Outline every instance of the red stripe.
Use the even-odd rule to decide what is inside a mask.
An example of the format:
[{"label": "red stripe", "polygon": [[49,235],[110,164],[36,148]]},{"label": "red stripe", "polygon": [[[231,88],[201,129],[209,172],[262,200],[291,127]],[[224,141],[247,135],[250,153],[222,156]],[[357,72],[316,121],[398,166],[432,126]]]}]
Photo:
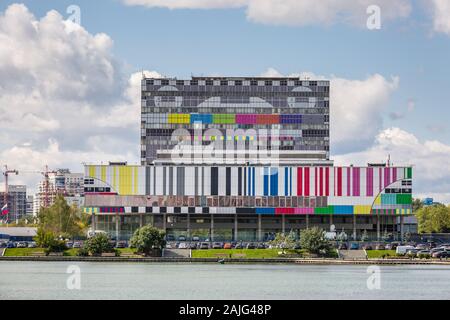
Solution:
[{"label": "red stripe", "polygon": [[338,179],[337,191],[337,195],[341,197],[342,195],[342,168],[338,168],[337,171],[338,171],[337,173],[338,177],[337,181]]},{"label": "red stripe", "polygon": [[298,169],[297,167],[297,196],[303,196],[303,168],[299,167]]},{"label": "red stripe", "polygon": [[325,177],[326,175],[325,188],[325,194],[327,197],[330,195],[329,188],[330,190],[329,180],[330,176],[330,172],[329,168],[326,168],[326,173]]},{"label": "red stripe", "polygon": [[318,169],[320,170],[320,186],[319,195],[322,196],[323,196],[323,168]]},{"label": "red stripe", "polygon": [[305,169],[304,186],[304,196],[310,196],[310,168],[306,167]]},{"label": "red stripe", "polygon": [[315,196],[318,196],[318,168],[316,167],[314,171],[315,171],[314,177],[315,185]]}]

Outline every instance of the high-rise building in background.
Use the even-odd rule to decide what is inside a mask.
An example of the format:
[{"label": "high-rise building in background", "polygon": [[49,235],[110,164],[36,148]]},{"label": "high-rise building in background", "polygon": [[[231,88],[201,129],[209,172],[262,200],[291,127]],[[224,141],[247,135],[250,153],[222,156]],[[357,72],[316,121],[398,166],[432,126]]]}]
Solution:
[{"label": "high-rise building in background", "polygon": [[381,239],[381,235],[388,234],[398,239],[404,234],[404,217],[412,216],[412,170],[411,166],[393,167],[388,164],[373,164],[362,167],[335,167],[329,155],[330,88],[328,81],[301,80],[297,78],[231,78],[202,77],[189,80],[165,79],[142,79],[141,165],[128,165],[124,163],[85,166],[85,212],[93,215],[93,228],[107,232],[115,239],[128,239],[136,229],[145,224],[151,224],[166,231],[169,239],[197,237],[214,241],[258,241],[269,240],[278,232],[293,232],[298,235],[300,230],[314,226],[343,233],[356,239],[366,232],[372,239]]},{"label": "high-rise building in background", "polygon": [[57,195],[62,195],[68,200],[69,204],[81,205],[84,203],[82,198],[84,197],[84,174],[80,173],[71,173],[69,169],[59,169],[54,172],[49,172],[48,187],[45,178],[38,183],[36,193],[34,197],[33,215],[37,215],[41,207],[45,206],[45,204],[52,205],[55,200]]},{"label": "high-rise building in background", "polygon": [[34,200],[34,196],[32,195],[27,195],[26,202],[26,215],[28,216],[32,216],[33,214]]},{"label": "high-rise building in background", "polygon": [[[25,216],[27,212],[27,189],[25,185],[8,185],[8,199],[9,221],[15,221],[19,220]],[[0,192],[0,208],[4,206],[4,190]]]}]

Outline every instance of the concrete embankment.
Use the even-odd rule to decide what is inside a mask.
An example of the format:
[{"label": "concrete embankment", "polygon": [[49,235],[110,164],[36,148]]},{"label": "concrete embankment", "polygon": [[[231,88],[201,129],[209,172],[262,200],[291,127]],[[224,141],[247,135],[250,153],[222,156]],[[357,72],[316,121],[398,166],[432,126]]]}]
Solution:
[{"label": "concrete embankment", "polygon": [[[322,259],[288,259],[284,258],[282,259],[224,259],[224,264],[284,264],[307,265],[443,265],[450,266],[450,261],[441,260],[417,260],[395,259],[380,259],[358,260]],[[0,263],[3,261],[33,261],[37,262],[41,261],[63,262],[96,262],[133,263],[218,263],[218,259],[212,258],[142,258],[108,257],[73,257],[43,256],[35,257],[30,256],[26,257],[0,257]]]}]

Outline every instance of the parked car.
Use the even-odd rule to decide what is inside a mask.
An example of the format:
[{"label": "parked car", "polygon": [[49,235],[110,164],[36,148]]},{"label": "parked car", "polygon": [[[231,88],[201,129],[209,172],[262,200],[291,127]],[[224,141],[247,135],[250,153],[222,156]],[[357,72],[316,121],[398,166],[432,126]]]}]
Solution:
[{"label": "parked car", "polygon": [[367,251],[373,250],[373,247],[370,245],[365,245],[364,244],[363,249]]},{"label": "parked car", "polygon": [[28,248],[36,248],[37,246],[36,242],[33,241],[28,243]]},{"label": "parked car", "polygon": [[116,245],[116,248],[127,248],[127,242],[125,241],[118,241]]},{"label": "parked car", "polygon": [[450,251],[439,251],[432,254],[433,259],[434,258],[449,258],[450,256]]},{"label": "parked car", "polygon": [[189,245],[188,247],[188,243],[184,242],[181,242],[178,247],[178,249],[188,249]]},{"label": "parked car", "polygon": [[235,249],[244,249],[244,247],[243,243],[238,243],[235,245]]},{"label": "parked car", "polygon": [[223,244],[220,242],[214,242],[212,245],[212,249],[223,249]]},{"label": "parked car", "polygon": [[203,243],[200,243],[199,248],[199,249],[203,250],[211,248],[210,247],[209,243],[205,242],[201,242]]},{"label": "parked car", "polygon": [[189,245],[189,249],[193,249],[193,250],[197,249],[197,244],[193,242],[192,241]]},{"label": "parked car", "polygon": [[195,237],[192,237],[192,241],[197,242],[201,241],[199,240],[201,239],[197,236],[193,236]]},{"label": "parked car", "polygon": [[16,248],[16,244],[14,242],[10,241],[9,243],[8,241],[6,248]]},{"label": "parked car", "polygon": [[348,248],[346,243],[341,243],[340,245],[339,243],[338,249],[341,250],[347,250]]},{"label": "parked car", "polygon": [[408,249],[406,252],[407,255],[412,256],[416,256],[417,254],[420,250],[419,250],[415,248],[411,248],[413,249]]},{"label": "parked car", "polygon": [[427,249],[423,249],[425,250],[419,250],[416,254],[417,258],[418,257],[421,255],[427,255],[431,256],[431,251]]},{"label": "parked car", "polygon": [[256,249],[256,245],[253,243],[249,243],[246,245],[246,249]]},{"label": "parked car", "polygon": [[26,248],[28,247],[28,243],[23,241],[19,242],[18,241],[16,247],[19,248]]},{"label": "parked car", "polygon": [[2,241],[1,243],[0,241],[0,248],[6,248],[7,246],[7,242]]},{"label": "parked car", "polygon": [[166,241],[175,241],[175,239],[174,235],[171,234],[167,234],[166,237]]},{"label": "parked car", "polygon": [[420,250],[424,250],[429,248],[429,246],[425,244],[418,244],[416,247],[416,249]]},{"label": "parked car", "polygon": [[223,249],[232,249],[232,244],[230,243],[225,243],[223,247]]},{"label": "parked car", "polygon": [[396,254],[399,255],[405,255],[409,249],[410,250],[415,249],[415,247],[410,245],[406,245],[404,246],[398,246],[396,249]]},{"label": "parked car", "polygon": [[166,244],[165,248],[168,249],[172,249],[172,244],[170,243],[166,243]]},{"label": "parked car", "polygon": [[[257,244],[257,249],[266,249],[266,247],[265,243],[263,243],[261,242]],[[299,247],[297,248],[294,247],[294,249],[301,249],[299,245],[295,245]]]},{"label": "parked car", "polygon": [[73,243],[73,248],[81,248],[83,245],[84,244],[80,241],[77,241]]},{"label": "parked car", "polygon": [[186,241],[187,240],[185,236],[179,236],[178,239],[178,241]]},{"label": "parked car", "polygon": [[379,245],[376,245],[375,249],[378,250],[386,250],[386,249],[385,245],[381,244],[377,244]]},{"label": "parked car", "polygon": [[351,243],[350,246],[350,250],[359,250],[359,244],[357,243]]}]

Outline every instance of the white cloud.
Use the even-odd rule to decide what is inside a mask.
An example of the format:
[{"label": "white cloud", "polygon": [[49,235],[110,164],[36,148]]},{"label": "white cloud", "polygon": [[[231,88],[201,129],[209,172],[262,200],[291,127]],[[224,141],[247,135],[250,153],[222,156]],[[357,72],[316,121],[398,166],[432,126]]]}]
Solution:
[{"label": "white cloud", "polygon": [[[373,0],[280,0],[185,0],[122,0],[129,5],[141,5],[149,7],[163,7],[171,9],[213,9],[246,7],[247,18],[252,21],[265,24],[284,25],[330,25],[341,22],[355,24],[365,27],[368,16],[366,12],[368,6],[375,4]],[[386,21],[409,16],[411,9],[411,5],[410,0],[379,0],[375,3],[380,6],[383,21]]]},{"label": "white cloud", "polygon": [[450,1],[446,0],[431,0],[431,8],[433,19],[433,27],[434,31],[444,33],[450,35]]},{"label": "white cloud", "polygon": [[[20,170],[41,170],[46,163],[52,168],[67,167],[75,171],[82,171],[81,162],[90,162],[127,159],[132,162],[137,162],[139,158],[139,123],[140,101],[139,96],[141,73],[135,73],[130,77],[124,73],[121,63],[115,60],[112,54],[113,41],[105,34],[91,34],[82,27],[62,18],[56,11],[50,11],[41,19],[35,18],[24,5],[15,4],[8,7],[4,13],[0,13],[0,164],[6,164]],[[25,175],[14,178],[12,182],[29,181],[28,186],[32,188],[37,178]],[[156,72],[151,76],[159,76]]]},{"label": "white cloud", "polygon": [[375,144],[366,150],[359,152],[351,153],[334,157],[336,165],[364,165],[375,162],[385,162],[389,154],[394,165],[414,165],[414,193],[419,197],[434,196],[436,200],[448,203],[450,201],[448,190],[450,190],[450,146],[434,140],[421,141],[413,134],[395,127],[383,130],[377,135]]},{"label": "white cloud", "polygon": [[[377,133],[382,129],[383,123],[383,115],[385,112],[391,95],[399,86],[399,77],[392,77],[390,80],[378,74],[374,74],[362,80],[348,79],[332,76],[328,77],[331,82],[330,97],[331,139],[332,153],[339,154],[361,150],[363,150],[372,144]],[[327,79],[327,77],[309,72],[291,74],[288,76],[304,79]],[[275,68],[270,68],[262,74],[269,75],[282,76]]]},{"label": "white cloud", "polygon": [[213,9],[234,8],[241,7],[245,6],[248,2],[248,0],[123,0],[126,4],[131,5],[140,5],[150,7],[160,7],[172,9]]}]

